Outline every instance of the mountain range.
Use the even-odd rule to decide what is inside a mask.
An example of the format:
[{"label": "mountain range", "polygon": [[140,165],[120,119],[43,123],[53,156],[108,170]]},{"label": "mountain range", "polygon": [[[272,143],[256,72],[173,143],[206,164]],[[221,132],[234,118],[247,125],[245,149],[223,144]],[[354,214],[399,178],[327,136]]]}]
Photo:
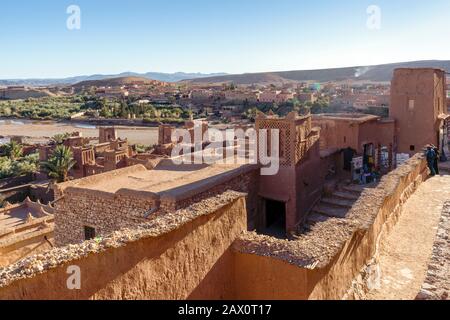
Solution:
[{"label": "mountain range", "polygon": [[120,74],[102,75],[100,74],[79,76],[63,78],[22,79],[10,79],[0,80],[0,86],[24,85],[27,86],[39,86],[62,85],[71,85],[85,81],[91,81],[129,77],[138,77],[165,82],[177,82],[188,79],[196,79],[204,77],[213,77],[227,75],[224,73],[214,73],[210,74],[196,73],[186,73],[182,72],[172,73],[163,73],[151,72],[145,73],[125,72]]},{"label": "mountain range", "polygon": [[443,69],[450,73],[450,61],[434,60],[429,60],[425,61],[421,61],[405,62],[388,64],[369,66],[360,66],[341,68],[337,68],[314,70],[287,71],[279,72],[251,73],[246,74],[209,77],[188,80],[189,82],[198,84],[205,83],[215,83],[232,82],[238,85],[265,84],[280,84],[292,82],[300,82],[313,81],[317,82],[340,81],[359,81],[382,82],[390,82],[393,76],[393,73],[396,68],[419,68],[430,67]]},{"label": "mountain range", "polygon": [[140,77],[153,80],[165,82],[177,82],[181,81],[196,84],[220,83],[231,82],[240,85],[263,84],[280,84],[294,82],[314,81],[318,82],[339,81],[358,81],[387,82],[391,81],[394,69],[399,68],[418,68],[427,67],[440,68],[450,72],[450,60],[428,60],[420,61],[405,62],[368,66],[355,66],[353,67],[307,70],[235,74],[216,73],[212,74],[194,73],[157,73],[153,72],[143,73],[128,72],[112,75],[99,75],[81,76],[57,79],[30,79],[0,80],[0,86],[17,85],[39,86],[58,85],[72,85],[80,82],[87,81],[103,80],[107,79],[129,77]]}]

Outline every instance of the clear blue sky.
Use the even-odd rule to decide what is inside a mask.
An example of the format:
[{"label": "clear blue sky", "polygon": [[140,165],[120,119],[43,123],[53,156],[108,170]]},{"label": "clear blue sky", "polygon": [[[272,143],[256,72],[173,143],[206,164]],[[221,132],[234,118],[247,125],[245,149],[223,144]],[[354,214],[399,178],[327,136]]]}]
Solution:
[{"label": "clear blue sky", "polygon": [[[309,0],[130,0],[126,1],[106,0],[15,0],[1,2],[0,17],[0,78],[49,77],[63,77],[84,74],[157,71],[162,72],[226,72],[230,73],[323,68],[428,59],[450,59],[450,0]],[[81,9],[81,30],[69,31],[66,27],[67,7],[76,3]],[[369,30],[366,26],[367,15],[366,10],[371,3],[381,7],[381,31]]]}]

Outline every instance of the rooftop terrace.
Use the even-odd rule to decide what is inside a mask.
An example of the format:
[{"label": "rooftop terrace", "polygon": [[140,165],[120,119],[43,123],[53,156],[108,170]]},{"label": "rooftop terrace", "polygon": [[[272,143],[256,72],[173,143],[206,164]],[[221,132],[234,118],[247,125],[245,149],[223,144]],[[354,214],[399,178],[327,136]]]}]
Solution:
[{"label": "rooftop terrace", "polygon": [[378,116],[365,114],[355,113],[331,113],[327,114],[319,114],[313,115],[313,120],[324,119],[334,120],[351,121],[362,123],[366,122],[380,119],[380,117]]},{"label": "rooftop terrace", "polygon": [[68,188],[74,188],[112,194],[143,195],[148,196],[171,197],[178,198],[184,195],[188,195],[196,191],[202,191],[214,186],[222,181],[226,181],[236,177],[250,170],[254,170],[255,166],[238,164],[220,164],[204,165],[187,164],[177,165],[168,159],[162,161],[152,170],[147,170],[144,166],[139,165],[65,183],[58,186],[62,191]]}]

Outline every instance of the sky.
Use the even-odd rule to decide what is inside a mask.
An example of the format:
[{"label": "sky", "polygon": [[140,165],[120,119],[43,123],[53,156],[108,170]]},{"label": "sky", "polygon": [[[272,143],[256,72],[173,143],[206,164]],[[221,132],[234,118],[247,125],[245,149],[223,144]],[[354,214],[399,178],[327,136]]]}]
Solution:
[{"label": "sky", "polygon": [[[327,68],[331,67],[360,66],[418,60],[450,60],[450,0],[309,0],[130,0],[126,1],[110,0],[4,0],[0,10],[0,79],[33,78],[52,78],[96,74],[114,74],[128,71],[139,72],[162,72],[243,73]],[[67,20],[76,21],[76,17],[66,11],[72,4],[80,8],[80,29],[67,28]],[[380,10],[367,12],[370,5],[375,5]]]}]

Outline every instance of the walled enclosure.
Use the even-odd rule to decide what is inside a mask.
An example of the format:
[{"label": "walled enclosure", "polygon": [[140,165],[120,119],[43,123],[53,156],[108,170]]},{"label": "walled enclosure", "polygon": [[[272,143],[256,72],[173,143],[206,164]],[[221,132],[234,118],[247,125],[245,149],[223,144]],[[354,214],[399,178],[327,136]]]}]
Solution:
[{"label": "walled enclosure", "polygon": [[[186,209],[160,217],[136,230],[124,230],[115,233],[98,242],[91,241],[54,250],[44,255],[29,258],[0,271],[0,299],[11,299],[201,299],[341,299],[348,294],[353,281],[376,255],[380,237],[395,223],[404,203],[426,177],[426,164],[422,155],[416,155],[404,165],[384,177],[377,188],[366,190],[345,219],[331,219],[316,226],[307,234],[294,241],[281,240],[246,232],[246,221],[245,202],[242,194],[231,192],[205,200]],[[66,289],[66,268],[71,265],[80,265],[82,273],[82,291],[70,291]]]}]

